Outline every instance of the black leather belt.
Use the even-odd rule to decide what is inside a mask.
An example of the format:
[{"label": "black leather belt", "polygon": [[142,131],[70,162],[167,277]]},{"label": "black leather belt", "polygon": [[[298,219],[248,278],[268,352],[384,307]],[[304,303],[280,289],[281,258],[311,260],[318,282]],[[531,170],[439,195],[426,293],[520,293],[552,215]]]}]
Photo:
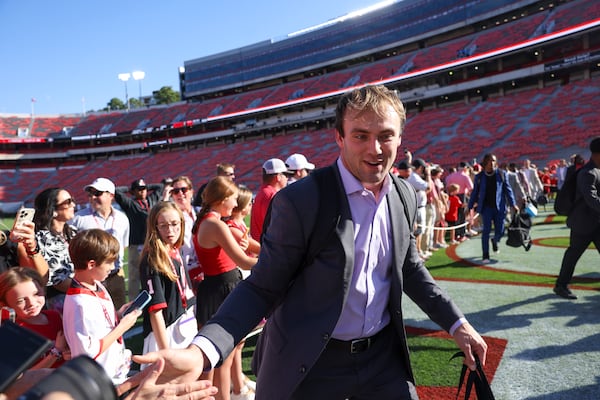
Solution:
[{"label": "black leather belt", "polygon": [[340,349],[351,354],[355,354],[363,352],[369,349],[375,342],[383,331],[383,330],[370,337],[365,338],[361,338],[347,341],[335,339],[331,339],[326,346],[330,348]]}]

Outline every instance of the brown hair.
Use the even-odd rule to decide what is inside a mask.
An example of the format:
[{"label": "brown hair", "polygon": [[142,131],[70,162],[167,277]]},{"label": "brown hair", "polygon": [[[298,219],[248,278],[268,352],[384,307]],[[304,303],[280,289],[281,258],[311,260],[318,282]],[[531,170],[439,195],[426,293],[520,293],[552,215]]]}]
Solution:
[{"label": "brown hair", "polygon": [[118,259],[120,246],[118,241],[112,234],[100,229],[88,229],[77,233],[73,238],[69,244],[69,254],[75,270],[81,270],[86,269],[89,261],[94,260],[97,264],[101,264],[105,262],[113,262]]},{"label": "brown hair", "polygon": [[193,185],[191,180],[188,176],[180,175],[182,176],[177,176],[177,177],[173,179],[172,185],[173,185],[177,182],[182,181],[187,185],[190,190],[193,190]]},{"label": "brown hair", "polygon": [[35,270],[31,268],[21,267],[13,267],[0,274],[0,304],[7,305],[6,300],[6,295],[8,291],[20,283],[33,281],[42,295],[43,295],[45,286],[41,275]]},{"label": "brown hair", "polygon": [[202,199],[201,209],[197,216],[197,218],[192,229],[192,233],[196,233],[200,222],[205,215],[210,212],[212,206],[219,203],[238,192],[237,186],[234,182],[227,178],[222,176],[218,176],[211,179],[206,186],[201,195]]},{"label": "brown hair", "polygon": [[402,132],[406,118],[406,115],[404,107],[396,92],[390,90],[382,85],[370,85],[350,91],[343,95],[338,102],[336,109],[336,113],[335,128],[343,138],[345,134],[343,130],[343,122],[345,114],[348,108],[361,112],[367,110],[372,110],[381,116],[388,111],[386,105],[391,105],[400,117],[400,133]]}]

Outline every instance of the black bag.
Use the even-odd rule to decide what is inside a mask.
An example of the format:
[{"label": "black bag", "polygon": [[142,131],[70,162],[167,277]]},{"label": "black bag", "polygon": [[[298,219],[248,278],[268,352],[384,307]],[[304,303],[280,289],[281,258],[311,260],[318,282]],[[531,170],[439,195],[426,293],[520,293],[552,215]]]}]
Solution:
[{"label": "black bag", "polygon": [[541,194],[537,197],[537,201],[538,205],[545,206],[548,202],[548,198],[546,194]]},{"label": "black bag", "polygon": [[[467,366],[463,364],[459,381],[456,399],[458,399],[463,385],[465,385],[465,392],[464,399],[469,400],[472,389],[475,386],[476,398],[478,400],[496,400],[481,365],[479,358],[475,354],[476,370],[474,371],[469,370]],[[458,352],[452,356],[451,360],[458,357],[464,357],[464,352]],[[465,380],[466,375],[467,376],[466,383]]]},{"label": "black bag", "polygon": [[557,215],[568,216],[573,208],[575,202],[577,186],[577,175],[579,170],[575,170],[575,166],[570,166],[567,170],[565,180],[561,189],[557,192],[554,203],[554,209]]},{"label": "black bag", "polygon": [[525,212],[516,213],[507,230],[507,237],[506,245],[513,247],[524,247],[526,251],[529,251],[532,245],[530,234],[530,230],[532,226],[532,221],[530,216]]}]

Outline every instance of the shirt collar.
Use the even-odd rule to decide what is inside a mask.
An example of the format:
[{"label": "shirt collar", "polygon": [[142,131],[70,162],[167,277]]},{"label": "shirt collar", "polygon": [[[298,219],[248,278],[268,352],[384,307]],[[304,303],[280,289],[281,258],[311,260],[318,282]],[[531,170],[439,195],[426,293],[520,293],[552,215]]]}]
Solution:
[{"label": "shirt collar", "polygon": [[[350,172],[344,165],[340,157],[337,160],[337,165],[339,169],[341,178],[345,190],[346,196],[355,193],[362,193],[363,191],[367,191],[371,194],[371,191],[365,188],[361,182],[354,176]],[[384,198],[391,190],[392,183],[389,174],[387,174],[383,182],[382,188],[380,194],[380,198]]]}]

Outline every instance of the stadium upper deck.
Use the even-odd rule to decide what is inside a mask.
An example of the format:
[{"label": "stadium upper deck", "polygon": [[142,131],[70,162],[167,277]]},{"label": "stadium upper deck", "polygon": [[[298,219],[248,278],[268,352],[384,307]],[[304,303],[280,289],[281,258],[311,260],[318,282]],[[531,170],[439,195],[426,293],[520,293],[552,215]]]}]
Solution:
[{"label": "stadium upper deck", "polygon": [[185,72],[180,75],[182,94],[185,99],[304,72],[346,61],[350,62],[363,56],[409,44],[415,44],[427,37],[473,24],[492,15],[523,8],[538,1],[532,0],[404,0],[360,16],[339,19],[318,29],[291,35],[284,40],[263,42],[219,54],[184,62]]},{"label": "stadium upper deck", "polygon": [[[74,127],[68,136],[61,135],[57,123],[46,135],[56,139],[48,143],[3,144],[0,159],[5,166],[34,166],[40,162],[46,166],[84,163],[99,157],[130,156],[176,150],[183,146],[202,146],[216,142],[243,140],[251,136],[268,137],[331,127],[331,109],[337,94],[350,86],[383,80],[399,90],[409,109],[420,120],[435,118],[436,110],[452,104],[462,104],[471,111],[474,123],[461,125],[460,139],[484,135],[489,142],[497,138],[511,138],[510,130],[499,132],[491,125],[483,122],[493,99],[497,101],[508,94],[528,89],[541,89],[587,79],[599,73],[600,37],[597,33],[600,19],[600,2],[593,0],[574,0],[554,3],[549,7],[550,1],[539,1],[487,2],[496,6],[492,12],[480,13],[477,21],[463,20],[441,28],[430,28],[429,34],[413,38],[404,45],[383,52],[375,48],[367,58],[354,49],[348,62],[340,63],[336,61],[327,68],[321,68],[321,75],[296,75],[274,81],[264,80],[258,89],[243,84],[230,93],[214,92],[204,100],[126,112],[91,114],[79,121],[56,118]],[[474,15],[470,8],[482,2],[452,2],[413,1],[401,3],[412,10],[427,10],[426,6],[433,4],[438,13],[442,12],[441,3],[449,10],[461,9]],[[19,118],[0,118],[0,132],[14,138]],[[452,128],[449,123],[426,133],[447,141],[454,135],[444,136]],[[550,35],[590,23],[591,27],[555,40]],[[382,9],[362,20],[372,27],[388,14]],[[537,46],[528,45],[516,50],[506,51],[510,47],[533,39],[546,40]],[[587,116],[579,128],[582,132],[597,125]],[[34,122],[33,138],[43,137],[37,116]],[[526,141],[533,126],[526,121],[521,127]],[[325,33],[316,31],[296,38],[314,37]],[[336,25],[321,28],[332,36],[331,30],[340,28]],[[535,110],[524,118],[541,118]],[[26,126],[33,121],[21,117],[21,124]],[[561,117],[569,118],[570,109]],[[471,61],[477,56],[482,56],[477,62]],[[547,152],[556,155],[553,148]],[[489,104],[477,104],[487,100]],[[346,37],[346,32],[337,36]]]}]

